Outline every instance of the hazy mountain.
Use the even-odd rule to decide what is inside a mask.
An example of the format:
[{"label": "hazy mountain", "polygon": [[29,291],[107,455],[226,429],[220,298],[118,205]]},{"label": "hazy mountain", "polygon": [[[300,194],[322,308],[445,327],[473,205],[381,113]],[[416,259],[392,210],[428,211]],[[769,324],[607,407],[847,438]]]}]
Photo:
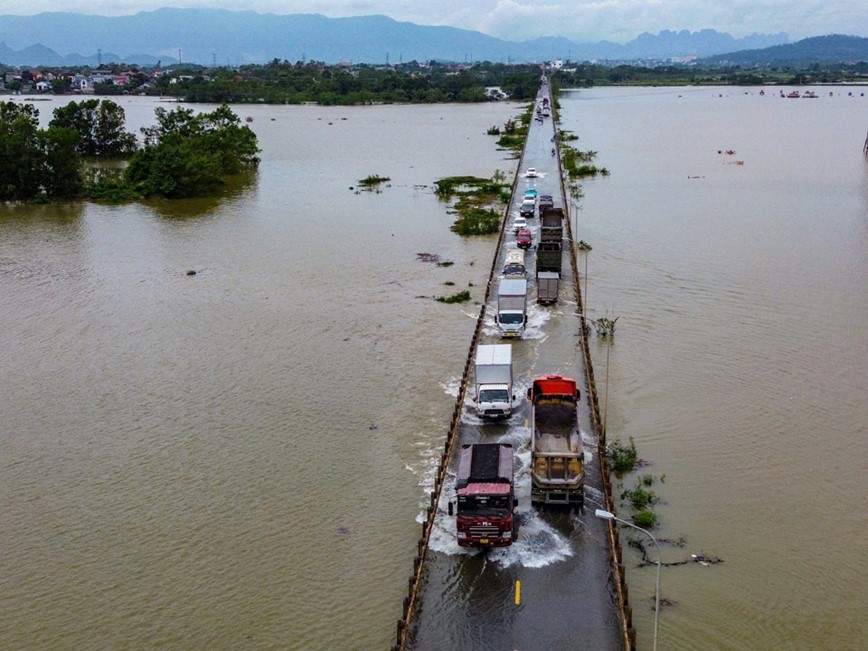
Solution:
[{"label": "hazy mountain", "polygon": [[520,42],[505,41],[478,32],[449,27],[420,26],[381,16],[330,18],[315,14],[280,15],[212,9],[164,9],[127,16],[108,17],[66,13],[45,13],[33,16],[0,16],[0,62],[9,65],[57,65],[96,64],[109,61],[146,64],[186,62],[225,65],[266,62],[271,60],[378,63],[418,60],[525,62],[565,59],[575,60],[665,58],[688,55],[709,56],[739,49],[759,48],[788,42],[786,34],[754,35],[739,40],[713,30],[647,33],[624,45],[603,41],[596,43],[575,43],[563,38],[541,38]]},{"label": "hazy mountain", "polygon": [[778,45],[758,50],[746,50],[733,52],[704,59],[700,62],[714,65],[725,64],[748,66],[756,65],[799,66],[809,63],[826,64],[868,62],[868,38],[842,35],[830,35],[807,38],[791,44]]}]

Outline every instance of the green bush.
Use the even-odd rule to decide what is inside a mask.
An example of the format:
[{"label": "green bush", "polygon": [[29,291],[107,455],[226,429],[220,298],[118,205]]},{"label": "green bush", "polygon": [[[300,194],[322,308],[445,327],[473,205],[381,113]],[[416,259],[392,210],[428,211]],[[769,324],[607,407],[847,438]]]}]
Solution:
[{"label": "green bush", "polygon": [[468,289],[450,296],[441,296],[436,298],[437,301],[443,303],[461,303],[469,301],[471,297]]},{"label": "green bush", "polygon": [[635,468],[638,457],[636,447],[633,439],[631,436],[629,440],[629,445],[622,444],[618,439],[608,445],[608,455],[614,472],[620,474],[631,471]]},{"label": "green bush", "polygon": [[649,529],[655,526],[657,522],[657,516],[651,511],[646,509],[634,514],[632,517],[634,524],[644,529]]},{"label": "green bush", "polygon": [[637,485],[633,490],[625,491],[621,495],[621,499],[628,499],[634,509],[640,511],[644,510],[649,506],[657,502],[657,497],[654,492],[645,488],[641,485]]}]

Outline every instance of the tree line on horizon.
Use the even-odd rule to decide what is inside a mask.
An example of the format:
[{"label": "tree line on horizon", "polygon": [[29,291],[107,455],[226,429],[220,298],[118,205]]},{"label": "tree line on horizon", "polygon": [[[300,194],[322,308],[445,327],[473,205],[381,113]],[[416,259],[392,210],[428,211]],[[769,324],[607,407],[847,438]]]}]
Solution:
[{"label": "tree line on horizon", "polygon": [[[314,61],[292,63],[275,59],[264,65],[247,65],[236,68],[187,65],[155,70],[111,64],[102,67],[116,73],[125,72],[130,84],[126,86],[103,83],[94,85],[94,95],[101,96],[139,94],[170,97],[192,103],[363,105],[390,103],[476,103],[506,98],[513,101],[526,101],[536,96],[542,72],[547,72],[563,86],[580,87],[619,85],[761,85],[827,83],[852,83],[868,76],[868,63],[832,64],[812,64],[806,67],[782,66],[704,66],[693,64],[642,65],[638,64],[606,65],[599,63],[568,63],[559,69],[539,64],[505,64],[486,62],[463,65],[416,61],[392,65],[329,65]],[[58,76],[51,92],[68,95],[72,91],[67,79]],[[20,89],[14,82],[7,86],[12,92]],[[490,92],[497,87],[502,93]]]}]

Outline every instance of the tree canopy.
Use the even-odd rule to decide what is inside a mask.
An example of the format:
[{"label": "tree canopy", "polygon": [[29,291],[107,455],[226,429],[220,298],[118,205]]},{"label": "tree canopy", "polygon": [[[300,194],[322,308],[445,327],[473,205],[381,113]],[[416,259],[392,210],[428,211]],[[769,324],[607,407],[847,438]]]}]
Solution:
[{"label": "tree canopy", "polygon": [[18,105],[12,102],[0,103],[0,200],[30,200],[42,194],[48,198],[72,197],[79,193],[82,187],[81,172],[81,158],[77,150],[79,137],[76,131],[55,125],[44,131],[38,128],[38,112],[33,105]]},{"label": "tree canopy", "polygon": [[134,135],[125,131],[125,113],[122,107],[110,100],[91,99],[80,102],[71,102],[54,110],[54,117],[49,125],[67,128],[78,132],[80,139],[77,149],[81,155],[91,157],[124,157],[132,154],[136,148],[136,139]]},{"label": "tree canopy", "polygon": [[[236,175],[257,166],[259,150],[255,134],[224,104],[209,113],[197,113],[183,107],[170,112],[160,108],[156,109],[156,126],[141,129],[145,143],[140,148],[134,135],[126,131],[124,110],[111,100],[72,102],[56,109],[47,129],[39,129],[39,111],[32,104],[0,103],[0,201],[86,197],[121,202],[142,196],[174,198],[211,195],[221,190],[227,176]],[[121,173],[86,166],[86,158],[130,158],[130,163]]]},{"label": "tree canopy", "polygon": [[211,112],[195,114],[191,109],[179,108],[169,112],[162,108],[155,109],[157,122],[155,126],[142,129],[146,145],[136,152],[125,172],[124,178],[131,188],[145,196],[160,196],[171,198],[202,196],[214,193],[224,184],[224,177],[240,173],[257,165],[259,151],[255,134],[247,127],[241,125],[238,116],[225,104]]}]

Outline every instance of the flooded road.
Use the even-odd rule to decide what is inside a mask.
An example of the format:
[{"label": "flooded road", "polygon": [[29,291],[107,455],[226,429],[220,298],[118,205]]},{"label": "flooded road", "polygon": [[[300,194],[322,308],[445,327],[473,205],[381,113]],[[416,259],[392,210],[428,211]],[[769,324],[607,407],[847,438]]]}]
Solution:
[{"label": "flooded road", "polygon": [[[513,412],[506,421],[482,421],[474,409],[472,388],[465,396],[455,446],[441,495],[426,557],[425,577],[411,621],[408,648],[418,651],[456,649],[552,649],[557,648],[622,649],[618,603],[611,568],[611,552],[605,523],[594,516],[594,509],[607,508],[603,495],[596,433],[591,425],[568,238],[563,245],[559,301],[550,307],[537,304],[536,247],[527,250],[527,325],[520,339],[502,339],[496,321],[498,288],[504,279],[499,271],[508,252],[516,249],[514,226],[525,190],[531,189],[554,198],[555,207],[564,208],[557,158],[550,156],[554,131],[550,118],[539,124],[533,122],[529,132],[497,262],[478,344],[510,344],[515,378]],[[576,379],[581,392],[578,411],[585,477],[585,510],[531,504],[531,408],[525,395],[536,376],[558,374]],[[515,489],[519,530],[511,546],[495,549],[472,549],[458,546],[455,518],[447,505],[456,500],[456,472],[461,445],[479,443],[509,443],[515,451]],[[535,243],[540,243],[541,222],[537,211],[527,222]],[[530,167],[537,171],[532,178],[523,175]]]}]

